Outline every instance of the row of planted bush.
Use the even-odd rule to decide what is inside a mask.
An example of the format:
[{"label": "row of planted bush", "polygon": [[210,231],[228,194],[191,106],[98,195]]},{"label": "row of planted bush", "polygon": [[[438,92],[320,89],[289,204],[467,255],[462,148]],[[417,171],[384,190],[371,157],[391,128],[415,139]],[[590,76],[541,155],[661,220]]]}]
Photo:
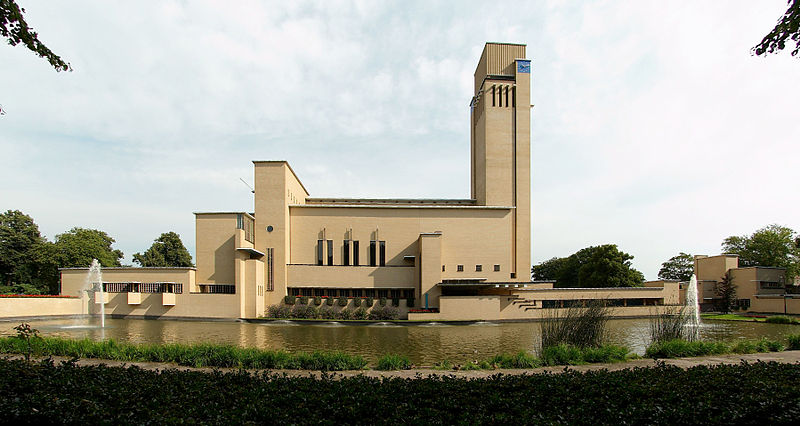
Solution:
[{"label": "row of planted bush", "polygon": [[[286,305],[305,305],[312,304],[318,306],[325,304],[329,306],[337,305],[341,307],[345,307],[352,302],[353,307],[360,307],[371,308],[375,303],[375,299],[371,297],[355,297],[351,298],[345,297],[338,297],[338,298],[323,296],[294,296],[288,295],[283,298]],[[377,299],[380,306],[386,306],[390,300],[392,306],[399,307],[400,303],[400,298],[392,298],[390,299],[383,297]],[[406,307],[413,307],[415,302],[415,298],[406,298]]]},{"label": "row of planted bush", "polygon": [[80,366],[73,363],[32,363],[0,359],[0,389],[4,390],[0,403],[4,424],[170,424],[179,423],[220,424],[396,424],[399,420],[411,424],[642,424],[663,425],[686,424],[798,424],[800,399],[797,384],[800,380],[800,365],[772,363],[706,366],[684,369],[666,365],[649,368],[580,372],[572,370],[559,374],[503,375],[474,379],[435,376],[412,378],[339,377],[330,375],[294,377],[265,373],[232,372],[211,374],[174,370],[152,371],[132,367]]},{"label": "row of planted bush", "polygon": [[266,313],[266,318],[285,319],[318,319],[341,320],[396,320],[399,316],[399,311],[397,308],[390,306],[381,307],[377,306],[369,310],[363,307],[352,309],[345,308],[338,310],[329,306],[322,306],[318,308],[312,305],[299,305],[289,306],[280,304],[269,306]]},{"label": "row of planted bush", "polygon": [[667,358],[690,357],[728,354],[732,353],[741,354],[771,352],[778,352],[785,349],[794,350],[800,350],[800,334],[787,336],[787,345],[782,342],[765,338],[758,340],[742,340],[734,343],[701,341],[689,341],[682,339],[674,339],[666,341],[654,342],[646,349],[645,356],[653,358]]},{"label": "row of planted bush", "polygon": [[268,350],[207,343],[185,344],[176,343],[164,344],[137,344],[118,342],[112,339],[103,341],[77,340],[54,337],[32,337],[26,340],[18,337],[0,337],[0,353],[12,353],[29,354],[37,356],[61,356],[83,358],[95,358],[131,362],[153,362],[174,363],[182,366],[201,367],[223,367],[265,369],[295,369],[333,371],[360,369],[367,367],[367,362],[361,355],[352,355],[337,351],[323,351],[291,353],[280,350]]},{"label": "row of planted bush", "polygon": [[[485,360],[476,360],[462,364],[456,364],[448,360],[444,360],[435,364],[433,369],[448,370],[452,369],[463,370],[521,369],[536,368],[545,366],[578,365],[592,363],[609,363],[625,361],[639,356],[631,353],[627,348],[614,345],[605,345],[598,347],[588,347],[584,348],[563,344],[543,349],[539,357],[525,351],[520,351],[515,354],[499,354]],[[397,370],[408,369],[412,367],[411,361],[403,355],[390,354],[379,359],[376,366],[377,370]]]}]

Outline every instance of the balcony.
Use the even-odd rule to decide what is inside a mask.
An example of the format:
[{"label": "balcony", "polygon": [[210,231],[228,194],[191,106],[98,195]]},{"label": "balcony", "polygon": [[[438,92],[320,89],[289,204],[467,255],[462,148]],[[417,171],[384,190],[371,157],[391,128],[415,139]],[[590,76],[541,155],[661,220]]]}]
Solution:
[{"label": "balcony", "polygon": [[162,293],[162,305],[165,306],[175,306],[176,302],[176,294],[174,293]]}]

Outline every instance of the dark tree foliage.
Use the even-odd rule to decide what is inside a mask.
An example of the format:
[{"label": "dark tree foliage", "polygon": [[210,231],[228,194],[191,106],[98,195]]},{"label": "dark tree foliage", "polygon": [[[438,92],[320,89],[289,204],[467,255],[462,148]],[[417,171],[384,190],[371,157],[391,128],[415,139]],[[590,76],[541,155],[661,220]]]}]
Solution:
[{"label": "dark tree foliage", "polygon": [[144,267],[193,267],[191,255],[183,244],[178,234],[174,232],[167,232],[160,235],[154,242],[149,249],[142,253],[137,253],[133,255],[133,261]]},{"label": "dark tree foliage", "polygon": [[751,49],[751,52],[756,55],[765,55],[768,53],[777,53],[785,48],[788,40],[790,46],[793,41],[795,46],[791,53],[792,56],[797,56],[800,51],[800,3],[796,0],[788,0],[789,7],[773,29],[762,40],[759,44]]},{"label": "dark tree foliage", "polygon": [[53,292],[57,291],[57,279],[54,275],[56,269],[52,262],[52,244],[46,241],[40,234],[38,227],[31,217],[17,210],[9,210],[4,213],[0,213],[0,284],[7,287],[6,292],[32,294]]},{"label": "dark tree foliage", "polygon": [[720,298],[717,302],[719,310],[724,313],[729,313],[736,304],[736,296],[737,298],[736,286],[733,281],[729,270],[717,284],[715,289],[716,295]]},{"label": "dark tree foliage", "polygon": [[772,224],[758,230],[749,236],[732,236],[725,239],[722,244],[723,253],[738,254],[740,266],[759,266],[787,268],[787,277],[794,277],[799,273],[800,247],[798,247],[798,237],[792,229],[776,224]]},{"label": "dark tree foliage", "polygon": [[533,279],[540,280],[556,280],[555,287],[560,288],[593,288],[616,287],[630,287],[641,286],[644,280],[643,274],[630,266],[633,256],[621,251],[613,244],[587,247],[566,258],[554,258],[533,267],[532,272]]},{"label": "dark tree foliage", "polygon": [[70,64],[66,62],[48,48],[38,39],[38,35],[27,23],[24,18],[25,9],[18,6],[14,0],[0,0],[0,35],[6,38],[11,47],[21,43],[40,57],[44,58],[58,71],[71,71],[72,69]]},{"label": "dark tree foliage", "polygon": [[88,267],[93,259],[97,259],[103,267],[121,266],[120,260],[123,256],[123,252],[110,247],[116,241],[103,231],[76,227],[69,231],[56,236],[55,247],[55,256],[59,267]]},{"label": "dark tree foliage", "polygon": [[693,255],[682,252],[663,263],[661,268],[658,273],[659,279],[666,280],[670,280],[689,281],[693,273],[694,265]]}]

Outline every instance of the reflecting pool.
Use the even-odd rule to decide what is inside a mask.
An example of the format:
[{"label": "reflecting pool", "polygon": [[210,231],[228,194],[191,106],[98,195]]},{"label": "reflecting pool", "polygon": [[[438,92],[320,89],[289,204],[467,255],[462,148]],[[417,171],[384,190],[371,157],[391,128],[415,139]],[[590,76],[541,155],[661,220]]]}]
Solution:
[{"label": "reflecting pool", "polygon": [[[43,335],[73,338],[108,339],[138,343],[207,342],[231,344],[244,347],[256,347],[291,351],[336,350],[360,354],[372,362],[387,352],[407,355],[416,365],[427,365],[446,359],[456,362],[484,359],[502,352],[535,351],[539,341],[540,327],[538,322],[510,323],[479,322],[461,325],[455,325],[431,322],[410,325],[387,323],[353,325],[336,322],[303,323],[290,321],[278,321],[266,323],[254,323],[227,321],[156,320],[106,318],[106,329],[99,329],[99,318],[85,317],[72,319],[41,319],[28,322]],[[793,325],[741,322],[704,321],[701,331],[702,339],[732,341],[739,339],[757,339],[763,337],[780,340],[787,334],[800,333],[800,326]],[[613,343],[625,345],[635,352],[642,355],[649,340],[649,319],[619,319],[608,321],[609,340]],[[20,321],[0,321],[0,335],[15,335],[13,328]]]}]

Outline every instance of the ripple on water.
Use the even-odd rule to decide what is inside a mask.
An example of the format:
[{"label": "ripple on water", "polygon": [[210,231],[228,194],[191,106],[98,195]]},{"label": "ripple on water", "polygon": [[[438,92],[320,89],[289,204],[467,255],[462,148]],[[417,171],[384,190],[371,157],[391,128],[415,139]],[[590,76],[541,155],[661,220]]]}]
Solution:
[{"label": "ripple on water", "polygon": [[452,325],[442,323],[438,322],[431,322],[422,324],[418,325],[421,327],[452,327]]},{"label": "ripple on water", "polygon": [[284,326],[298,326],[299,324],[293,321],[287,320],[277,320],[269,322],[263,324],[265,325]]},{"label": "ripple on water", "polygon": [[499,324],[487,321],[477,321],[468,325],[471,326],[485,326],[494,327],[499,326]]},{"label": "ripple on water", "polygon": [[328,322],[313,324],[319,327],[345,327],[345,325],[339,322],[335,321],[328,321]]},{"label": "ripple on water", "polygon": [[367,325],[370,327],[400,327],[400,326],[394,323],[386,322],[376,322],[378,323],[374,323]]}]

